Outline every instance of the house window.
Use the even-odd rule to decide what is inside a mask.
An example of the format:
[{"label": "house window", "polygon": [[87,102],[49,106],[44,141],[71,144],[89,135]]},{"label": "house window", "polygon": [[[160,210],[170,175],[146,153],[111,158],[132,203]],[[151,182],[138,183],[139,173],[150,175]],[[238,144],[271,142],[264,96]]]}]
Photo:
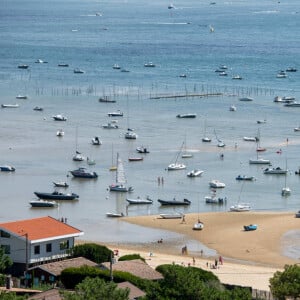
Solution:
[{"label": "house window", "polygon": [[0,247],[4,249],[4,254],[8,254],[7,255],[11,253],[10,249],[10,245],[1,245]]},{"label": "house window", "polygon": [[34,245],[34,253],[35,255],[40,254],[40,245],[36,245],[35,247]]},{"label": "house window", "polygon": [[46,244],[46,252],[52,252],[52,245],[53,244],[50,243]]},{"label": "house window", "polygon": [[69,249],[69,240],[65,240],[65,241],[60,242],[60,250],[64,250]]},{"label": "house window", "polygon": [[0,237],[6,238],[10,238],[10,234],[5,231],[1,230],[0,231]]}]

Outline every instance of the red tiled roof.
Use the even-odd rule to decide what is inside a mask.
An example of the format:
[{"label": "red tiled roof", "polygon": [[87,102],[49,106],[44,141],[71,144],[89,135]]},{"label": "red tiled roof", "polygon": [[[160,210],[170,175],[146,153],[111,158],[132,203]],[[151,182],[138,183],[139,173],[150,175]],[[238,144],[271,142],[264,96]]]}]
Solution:
[{"label": "red tiled roof", "polygon": [[18,236],[24,236],[28,233],[28,240],[32,241],[35,240],[51,238],[59,236],[62,236],[78,234],[78,235],[84,233],[78,229],[49,216],[45,217],[24,220],[4,223],[0,223],[0,228]]}]

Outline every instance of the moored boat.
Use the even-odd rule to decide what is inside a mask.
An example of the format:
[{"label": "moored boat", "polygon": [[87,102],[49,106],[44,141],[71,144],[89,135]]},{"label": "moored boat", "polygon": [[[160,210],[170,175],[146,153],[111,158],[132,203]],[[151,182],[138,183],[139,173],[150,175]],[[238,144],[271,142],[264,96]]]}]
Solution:
[{"label": "moored boat", "polygon": [[180,118],[196,118],[197,114],[193,113],[187,113],[185,114],[179,114],[175,117]]},{"label": "moored boat", "polygon": [[236,177],[236,180],[252,181],[256,178],[253,176],[239,175]]},{"label": "moored boat", "polygon": [[186,206],[191,204],[191,201],[185,198],[186,199],[180,200],[176,200],[175,198],[172,200],[166,200],[158,199],[157,201],[162,205],[182,205]]},{"label": "moored boat", "polygon": [[142,198],[138,197],[134,199],[132,198],[126,198],[126,201],[130,204],[152,204],[153,202],[154,201],[147,196],[146,198]]},{"label": "moored boat", "polygon": [[288,170],[280,168],[281,167],[278,167],[274,168],[266,168],[263,173],[266,174],[282,175],[286,175],[288,171]]},{"label": "moored boat", "polygon": [[235,212],[242,212],[249,211],[251,210],[251,206],[247,203],[240,203],[236,204],[230,207],[230,211]]},{"label": "moored boat", "polygon": [[243,226],[245,231],[253,231],[257,229],[258,228],[257,224],[248,224],[250,225],[245,225]]},{"label": "moored boat", "polygon": [[87,171],[86,168],[81,167],[77,169],[69,172],[76,178],[85,178],[90,179],[99,177],[97,176],[99,175],[95,172],[91,171]]},{"label": "moored boat", "polygon": [[57,207],[58,205],[59,204],[55,201],[51,201],[40,199],[36,200],[33,200],[29,202],[32,207],[41,207],[39,208],[46,207]]},{"label": "moored boat", "polygon": [[102,143],[102,142],[99,138],[98,136],[94,136],[96,137],[92,138],[92,145],[101,145]]},{"label": "moored boat", "polygon": [[203,170],[195,169],[193,170],[192,170],[189,172],[187,174],[188,177],[198,177],[202,175],[204,171]]},{"label": "moored boat", "polygon": [[143,157],[130,157],[129,156],[128,161],[132,162],[139,161],[143,161]]},{"label": "moored boat", "polygon": [[111,117],[123,117],[123,112],[122,112],[119,110],[116,111],[107,113],[108,116]]},{"label": "moored boat", "polygon": [[38,198],[42,199],[59,200],[74,200],[79,198],[79,195],[74,193],[63,193],[56,191],[55,191],[51,193],[43,192],[34,192],[34,193]]},{"label": "moored boat", "polygon": [[113,99],[112,99],[108,96],[103,96],[101,97],[100,97],[98,101],[104,103],[114,103],[117,101]]},{"label": "moored boat", "polygon": [[15,170],[16,169],[12,166],[8,165],[3,165],[1,166],[0,167],[0,171],[3,172],[14,172]]},{"label": "moored boat", "polygon": [[202,230],[204,227],[204,223],[199,220],[193,225],[193,230]]},{"label": "moored boat", "polygon": [[249,102],[253,101],[253,98],[249,97],[243,97],[239,98],[239,101],[245,102]]},{"label": "moored boat", "polygon": [[136,150],[138,153],[150,153],[150,152],[147,147],[141,146],[139,147],[137,147]]},{"label": "moored boat", "polygon": [[118,125],[114,124],[113,125],[110,121],[109,123],[105,124],[102,125],[102,128],[107,129],[118,129],[119,128]]},{"label": "moored boat", "polygon": [[19,104],[1,104],[1,107],[4,108],[18,108],[19,106]]},{"label": "moored boat", "polygon": [[259,164],[269,165],[271,164],[270,160],[261,158],[256,158],[258,159],[251,159],[249,160],[249,164],[257,164],[261,165]]},{"label": "moored boat", "polygon": [[113,184],[109,185],[109,191],[116,192],[131,192],[133,191],[133,187],[128,187],[125,185],[126,183],[125,173],[123,163],[119,156],[119,154],[117,154],[117,165],[116,180],[115,184]]},{"label": "moored boat", "polygon": [[185,215],[181,213],[163,213],[159,215],[161,216],[160,217],[164,219],[180,219]]},{"label": "moored boat", "polygon": [[124,214],[122,213],[115,213],[107,212],[106,215],[108,217],[117,218],[121,217],[124,217]]},{"label": "moored boat", "polygon": [[225,183],[221,182],[218,180],[212,180],[209,182],[209,186],[212,188],[225,188],[226,184],[225,186]]},{"label": "moored boat", "polygon": [[62,187],[66,188],[70,186],[66,183],[68,182],[61,181],[59,182],[53,182],[54,186],[57,187]]},{"label": "moored boat", "polygon": [[16,96],[16,99],[28,99],[28,96],[26,95],[20,95],[20,94]]},{"label": "moored boat", "polygon": [[52,118],[56,121],[67,121],[67,118],[64,116],[60,114],[57,115],[52,116]]}]

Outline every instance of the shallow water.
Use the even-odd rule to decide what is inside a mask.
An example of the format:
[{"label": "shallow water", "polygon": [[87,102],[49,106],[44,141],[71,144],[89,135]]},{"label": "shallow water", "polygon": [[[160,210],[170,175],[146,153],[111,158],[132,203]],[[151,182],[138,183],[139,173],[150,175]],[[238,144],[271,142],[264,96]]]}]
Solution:
[{"label": "shallow water", "polygon": [[[2,188],[0,222],[50,215],[57,218],[66,217],[71,224],[83,230],[86,238],[100,241],[119,240],[138,241],[137,237],[144,235],[144,229],[105,217],[106,212],[126,212],[130,215],[149,215],[175,211],[192,212],[226,211],[238,201],[249,202],[255,210],[299,211],[300,177],[293,173],[300,167],[299,154],[300,136],[293,128],[299,126],[299,109],[285,107],[272,101],[275,96],[294,96],[299,99],[299,72],[290,73],[287,79],[276,79],[277,71],[296,66],[300,59],[298,32],[299,24],[297,1],[281,4],[270,1],[254,1],[224,2],[214,6],[193,1],[176,4],[176,9],[170,11],[162,2],[114,1],[108,2],[54,1],[50,7],[39,1],[31,0],[25,6],[19,1],[4,1],[0,14],[1,39],[0,44],[0,73],[1,103],[20,103],[18,109],[1,109],[0,148],[1,164],[11,164],[17,168],[14,174],[0,173]],[[34,198],[33,191],[53,191],[52,181],[66,180],[70,185],[68,190],[80,194],[79,202],[62,202],[58,209],[30,209],[28,202]],[[133,197],[149,195],[155,202],[149,206],[126,206],[126,195],[109,193],[106,188],[114,181],[115,173],[108,171],[118,152],[123,160],[128,184],[134,187]],[[263,157],[270,159],[274,166],[288,167],[287,185],[293,190],[291,196],[284,198],[279,194],[286,181],[283,176],[264,176],[262,166],[248,165],[248,159],[256,157],[255,144],[243,141],[243,136],[255,136],[260,128],[261,144],[268,148]],[[96,160],[97,165],[87,167],[99,174],[98,180],[79,180],[71,178],[68,171],[87,164],[73,162],[72,157],[76,149]],[[226,183],[226,188],[217,193],[228,198],[226,206],[205,205],[204,198],[209,192],[208,181],[218,179]],[[183,162],[188,166],[184,171],[166,172],[166,168],[176,157],[184,140],[194,157]],[[192,201],[190,207],[177,209],[159,207],[157,198],[170,199],[174,197],[180,199],[187,198]],[[119,109],[124,112],[124,117],[118,120],[119,130],[105,130],[100,127],[109,120],[107,113]],[[150,150],[142,162],[127,162],[128,156],[136,155],[135,147],[146,144]],[[150,97],[161,95],[211,94],[222,92],[222,96],[192,97],[154,100]],[[128,127],[136,129],[138,140],[124,140],[123,134]],[[186,173],[196,167],[205,171],[200,178],[187,178]],[[234,180],[238,174],[255,176],[256,181],[243,183]],[[214,71],[222,64],[227,64],[229,77],[218,76]],[[98,97],[107,95],[117,100],[115,104],[98,103]],[[197,119],[177,119],[177,113],[197,113]],[[57,114],[65,114],[68,122],[55,122],[51,117]],[[104,144],[98,147],[91,145],[91,138],[98,135]],[[208,144],[201,143],[206,123],[206,132],[213,140]],[[217,140],[214,132],[227,144],[224,149],[216,148]],[[131,72],[121,72],[112,68],[116,62]],[[255,101],[246,103],[237,100],[242,96],[251,96]],[[61,128],[66,132],[64,138],[57,138],[56,131]],[[28,100],[15,100],[17,94],[28,94]],[[152,61],[156,64],[156,68],[145,68],[144,63]],[[237,82],[230,77],[239,73],[244,79]],[[20,63],[29,65],[28,71],[16,68]],[[73,74],[73,68],[84,69],[85,74]],[[35,106],[45,107],[43,112],[32,111]],[[150,228],[144,236],[157,237]],[[236,113],[228,110],[232,103],[237,107]],[[57,67],[62,62],[70,64],[69,68]],[[164,184],[158,184],[157,177],[164,177]],[[267,123],[258,125],[256,121],[266,119]],[[209,24],[215,28],[214,34],[209,32]],[[39,58],[49,63],[34,63]],[[187,74],[186,79],[178,76],[183,73]],[[222,152],[225,159],[219,159]],[[275,153],[281,148],[282,154]]]}]

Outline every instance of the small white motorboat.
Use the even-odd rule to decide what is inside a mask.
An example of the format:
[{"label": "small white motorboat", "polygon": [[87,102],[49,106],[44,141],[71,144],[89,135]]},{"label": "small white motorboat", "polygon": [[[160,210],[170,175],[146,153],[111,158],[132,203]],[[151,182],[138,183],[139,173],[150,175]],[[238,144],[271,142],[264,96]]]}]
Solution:
[{"label": "small white motorboat", "polygon": [[61,129],[59,129],[56,134],[58,137],[63,137],[64,135],[64,131]]},{"label": "small white motorboat", "polygon": [[142,198],[138,197],[134,199],[132,198],[126,198],[126,201],[130,204],[152,204],[153,202],[153,200],[148,197],[150,196],[145,197],[147,198]]},{"label": "small white motorboat", "polygon": [[128,130],[124,135],[125,139],[137,139],[138,135],[133,131],[132,130]]},{"label": "small white motorboat", "polygon": [[247,203],[240,203],[236,204],[230,207],[230,211],[235,212],[242,212],[249,211],[251,210],[251,206]]},{"label": "small white motorboat", "polygon": [[72,159],[74,160],[72,161],[84,161],[85,159],[85,158],[80,152],[76,151],[76,152]]},{"label": "small white motorboat", "polygon": [[68,182],[61,181],[59,182],[53,182],[54,186],[57,187],[62,187],[66,188],[70,186],[66,183]]},{"label": "small white motorboat", "polygon": [[236,111],[237,109],[235,105],[231,105],[229,108],[229,111]]},{"label": "small white motorboat", "polygon": [[67,118],[61,114],[56,115],[52,116],[52,118],[56,121],[67,121]]},{"label": "small white motorboat", "polygon": [[92,145],[101,145],[102,143],[102,141],[98,138],[100,137],[96,136],[92,139]]},{"label": "small white motorboat", "polygon": [[203,221],[202,223],[199,219],[193,226],[193,230],[202,230],[204,227]]},{"label": "small white motorboat", "polygon": [[145,63],[144,66],[145,67],[155,67],[155,64],[151,62],[147,62],[149,63]]},{"label": "small white motorboat", "polygon": [[192,170],[189,172],[187,174],[188,177],[200,177],[203,173],[204,171],[203,170],[195,169],[193,170]]},{"label": "small white motorboat", "polygon": [[4,108],[18,108],[19,106],[19,104],[1,104],[1,107]]},{"label": "small white motorboat", "polygon": [[119,128],[118,125],[114,124],[113,125],[110,121],[109,123],[105,124],[102,125],[102,128],[107,129],[118,129]]},{"label": "small white motorboat", "polygon": [[116,111],[107,113],[108,116],[111,117],[123,117],[123,112],[122,112],[119,110]]},{"label": "small white motorboat", "polygon": [[184,164],[180,163],[173,163],[169,165],[167,169],[168,171],[177,170],[181,170],[186,169],[186,166]]},{"label": "small white motorboat", "polygon": [[85,71],[78,68],[77,68],[73,70],[73,73],[77,74],[81,74],[85,73]]},{"label": "small white motorboat", "polygon": [[164,219],[180,219],[185,215],[181,213],[163,213],[159,215],[161,216],[160,217]]},{"label": "small white motorboat", "polygon": [[239,75],[235,75],[231,78],[234,80],[242,80],[243,78]]},{"label": "small white motorboat", "polygon": [[28,99],[28,96],[26,95],[22,95],[20,94],[16,96],[16,99]]},{"label": "small white motorboat", "polygon": [[225,188],[226,185],[224,185],[226,184],[218,180],[212,180],[209,182],[209,186],[212,188]]},{"label": "small white motorboat", "polygon": [[107,212],[106,215],[108,217],[116,218],[120,217],[124,217],[124,214],[122,213],[115,213]]}]

